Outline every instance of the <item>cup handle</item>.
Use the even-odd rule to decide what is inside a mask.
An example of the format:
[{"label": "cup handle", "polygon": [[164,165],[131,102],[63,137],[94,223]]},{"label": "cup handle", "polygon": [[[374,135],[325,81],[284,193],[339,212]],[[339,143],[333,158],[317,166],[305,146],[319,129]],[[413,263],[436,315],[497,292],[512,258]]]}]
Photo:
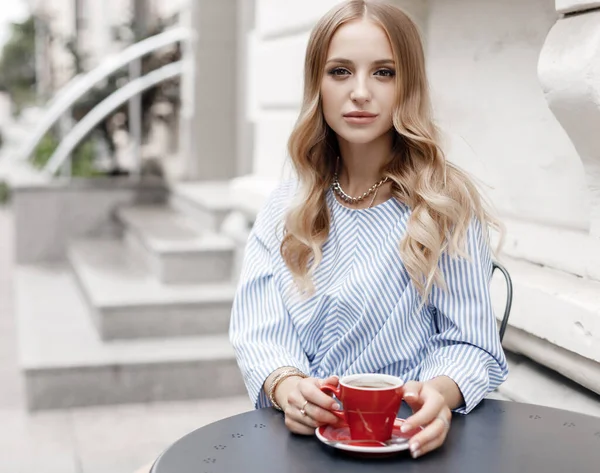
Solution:
[{"label": "cup handle", "polygon": [[[325,394],[334,395],[339,399],[340,395],[340,391],[338,387],[332,385],[326,384],[320,387],[321,391],[325,393]],[[343,411],[333,411],[329,411],[345,423],[346,419]]]}]

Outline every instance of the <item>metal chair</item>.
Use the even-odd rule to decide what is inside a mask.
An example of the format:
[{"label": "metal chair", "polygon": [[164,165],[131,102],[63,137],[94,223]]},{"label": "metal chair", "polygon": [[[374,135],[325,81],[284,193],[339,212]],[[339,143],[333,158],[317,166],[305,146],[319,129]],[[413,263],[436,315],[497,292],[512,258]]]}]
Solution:
[{"label": "metal chair", "polygon": [[507,299],[503,316],[500,327],[500,339],[502,342],[507,326],[509,317],[512,304],[513,290],[512,281],[510,275],[505,267],[497,262],[495,261],[491,263],[493,267],[492,274],[498,269],[503,275],[505,279],[507,290]]}]

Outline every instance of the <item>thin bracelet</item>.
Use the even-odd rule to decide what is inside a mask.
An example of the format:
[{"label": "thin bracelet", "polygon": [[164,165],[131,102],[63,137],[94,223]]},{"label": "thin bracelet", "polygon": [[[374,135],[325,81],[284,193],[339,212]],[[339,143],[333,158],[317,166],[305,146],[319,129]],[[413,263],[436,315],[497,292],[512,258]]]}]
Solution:
[{"label": "thin bracelet", "polygon": [[309,376],[296,368],[291,368],[283,371],[277,375],[271,384],[268,393],[268,397],[274,407],[278,410],[283,411],[281,407],[276,401],[274,397],[275,391],[278,386],[283,380],[293,376],[298,376],[302,378],[306,378]]},{"label": "thin bracelet", "polygon": [[283,411],[281,407],[276,401],[274,395],[276,389],[281,382],[289,377],[298,376],[302,378],[309,377],[301,371],[296,368],[291,368],[283,371],[277,375],[271,384],[269,389],[268,394],[269,399],[274,407],[278,410]]}]

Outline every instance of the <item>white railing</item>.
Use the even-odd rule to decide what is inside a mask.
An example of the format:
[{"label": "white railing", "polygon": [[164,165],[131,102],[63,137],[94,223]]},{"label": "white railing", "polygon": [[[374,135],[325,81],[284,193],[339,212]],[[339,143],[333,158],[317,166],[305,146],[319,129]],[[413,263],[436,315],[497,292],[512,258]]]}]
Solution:
[{"label": "white railing", "polygon": [[52,175],[56,174],[67,161],[70,155],[78,144],[104,119],[123,104],[144,91],[160,83],[181,75],[183,68],[182,61],[178,61],[162,67],[128,83],[98,104],[68,132],[50,158],[43,171]]},{"label": "white railing", "polygon": [[[56,95],[48,104],[47,108],[38,124],[15,157],[20,160],[26,160],[30,158],[39,143],[50,129],[57,124],[62,117],[71,110],[72,106],[82,97],[103,81],[122,68],[161,48],[186,40],[189,36],[189,30],[185,28],[175,28],[146,39],[130,46],[115,56],[110,57],[97,67],[87,73],[75,77],[63,88]],[[165,72],[153,75],[151,81],[156,80],[155,84],[181,74],[181,64],[169,69],[160,68]],[[143,85],[150,82],[139,81],[136,79],[129,84],[135,83],[139,85],[127,88],[130,93],[140,87],[138,94],[150,86]],[[57,170],[66,158],[64,158],[56,168],[58,148],[52,158],[52,168]],[[95,126],[107,115],[100,116],[98,106],[94,108],[96,121]],[[99,110],[108,110],[110,97],[102,103],[108,102]],[[68,135],[64,138],[69,138],[68,147],[72,149],[73,138]],[[85,122],[85,129],[91,125],[91,118]],[[76,127],[79,136],[84,127]],[[160,75],[165,73],[165,78],[159,80]],[[45,169],[50,170],[50,161]],[[67,144],[61,148],[67,150]],[[128,98],[136,97],[135,93]],[[118,97],[124,97],[123,92]],[[84,139],[85,134],[78,139]]]}]

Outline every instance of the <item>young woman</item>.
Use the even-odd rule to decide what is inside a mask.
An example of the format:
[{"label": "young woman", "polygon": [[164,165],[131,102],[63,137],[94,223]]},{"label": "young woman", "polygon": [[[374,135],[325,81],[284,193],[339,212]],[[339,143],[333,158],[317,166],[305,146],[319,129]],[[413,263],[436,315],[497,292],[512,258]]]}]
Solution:
[{"label": "young woman", "polygon": [[248,241],[241,279],[232,313],[230,337],[250,395],[256,407],[274,406],[285,411],[285,424],[294,433],[312,435],[316,426],[336,422],[334,400],[318,389],[324,383],[336,383],[336,376],[374,372],[392,374],[405,380],[405,399],[414,411],[407,424],[425,428],[410,440],[414,458],[441,446],[449,430],[452,411],[467,413],[504,380],[508,372],[488,292],[492,268],[488,231],[500,227],[484,207],[476,187],[465,173],[444,159],[431,113],[423,50],[418,30],[409,17],[396,7],[375,1],[352,0],[335,7],[318,22],[310,37],[306,55],[304,97],[300,115],[289,141],[289,152],[298,178],[276,189],[259,214]]}]

